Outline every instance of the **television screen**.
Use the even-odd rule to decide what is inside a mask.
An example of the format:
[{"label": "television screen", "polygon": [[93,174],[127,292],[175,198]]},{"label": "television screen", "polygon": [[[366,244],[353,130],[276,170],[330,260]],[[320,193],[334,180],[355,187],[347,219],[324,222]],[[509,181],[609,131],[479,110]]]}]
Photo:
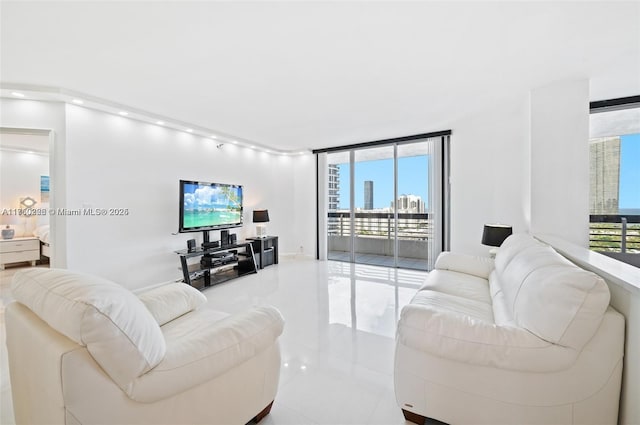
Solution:
[{"label": "television screen", "polygon": [[243,204],[243,186],[227,184],[180,180],[180,207],[179,232],[188,232],[230,228],[242,226]]}]

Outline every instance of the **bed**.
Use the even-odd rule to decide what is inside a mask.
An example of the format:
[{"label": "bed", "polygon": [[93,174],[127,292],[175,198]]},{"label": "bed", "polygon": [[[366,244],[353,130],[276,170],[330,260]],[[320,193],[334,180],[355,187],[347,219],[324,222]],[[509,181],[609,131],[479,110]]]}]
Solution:
[{"label": "bed", "polygon": [[51,248],[50,243],[50,226],[47,224],[39,226],[33,231],[33,235],[39,239],[40,243],[40,251],[41,257],[45,257],[50,258],[50,252]]}]

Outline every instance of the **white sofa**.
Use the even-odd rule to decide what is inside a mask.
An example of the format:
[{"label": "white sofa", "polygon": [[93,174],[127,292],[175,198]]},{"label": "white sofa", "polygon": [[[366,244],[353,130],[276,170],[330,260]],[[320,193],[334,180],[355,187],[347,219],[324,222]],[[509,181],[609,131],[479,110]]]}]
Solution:
[{"label": "white sofa", "polygon": [[435,267],[409,305],[404,307],[398,324],[395,361],[395,388],[398,405],[402,408],[406,419],[419,424],[430,418],[452,424],[617,424],[624,341],[624,317],[609,306],[609,291],[605,282],[598,276],[577,267],[546,245],[525,234],[515,234],[505,240],[494,260],[443,252],[438,258]]},{"label": "white sofa", "polygon": [[182,283],[160,286],[137,295],[117,284],[97,277],[52,269],[31,269],[14,274],[12,289],[16,301],[6,307],[6,322],[10,375],[16,423],[24,424],[244,424],[253,419],[258,421],[268,413],[277,391],[280,367],[279,337],[284,323],[280,313],[273,307],[261,307],[233,316],[199,306],[207,300],[200,292]]}]

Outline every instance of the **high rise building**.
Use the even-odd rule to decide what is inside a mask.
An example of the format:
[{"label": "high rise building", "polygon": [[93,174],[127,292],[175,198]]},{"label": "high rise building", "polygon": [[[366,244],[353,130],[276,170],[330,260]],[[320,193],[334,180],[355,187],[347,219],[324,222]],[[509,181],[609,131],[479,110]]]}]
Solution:
[{"label": "high rise building", "polygon": [[339,206],[339,197],[340,183],[339,164],[328,164],[328,210],[333,211],[337,210]]},{"label": "high rise building", "polygon": [[[398,213],[425,213],[425,204],[420,195],[407,195],[403,194],[398,197],[397,203]],[[390,206],[393,208],[393,201]]]},{"label": "high rise building", "polygon": [[367,180],[368,181],[364,181],[364,209],[367,210],[372,210],[374,205],[373,200],[373,181]]},{"label": "high rise building", "polygon": [[620,137],[616,136],[612,137],[594,138],[589,141],[590,155],[590,214],[618,214],[619,210],[620,157]]}]

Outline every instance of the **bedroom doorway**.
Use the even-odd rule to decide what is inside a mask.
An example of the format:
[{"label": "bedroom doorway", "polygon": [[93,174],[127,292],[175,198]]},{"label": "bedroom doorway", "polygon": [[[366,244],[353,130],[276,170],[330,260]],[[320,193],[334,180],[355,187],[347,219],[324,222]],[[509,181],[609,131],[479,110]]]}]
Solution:
[{"label": "bedroom doorway", "polygon": [[[53,262],[52,235],[53,222],[49,213],[53,194],[51,190],[51,151],[53,136],[51,130],[0,127],[0,225],[3,230],[7,230],[3,236],[12,236],[12,243],[2,249],[12,255],[4,257],[2,266],[7,269],[35,265],[47,266]],[[9,252],[14,245],[29,249],[23,251]]]}]

